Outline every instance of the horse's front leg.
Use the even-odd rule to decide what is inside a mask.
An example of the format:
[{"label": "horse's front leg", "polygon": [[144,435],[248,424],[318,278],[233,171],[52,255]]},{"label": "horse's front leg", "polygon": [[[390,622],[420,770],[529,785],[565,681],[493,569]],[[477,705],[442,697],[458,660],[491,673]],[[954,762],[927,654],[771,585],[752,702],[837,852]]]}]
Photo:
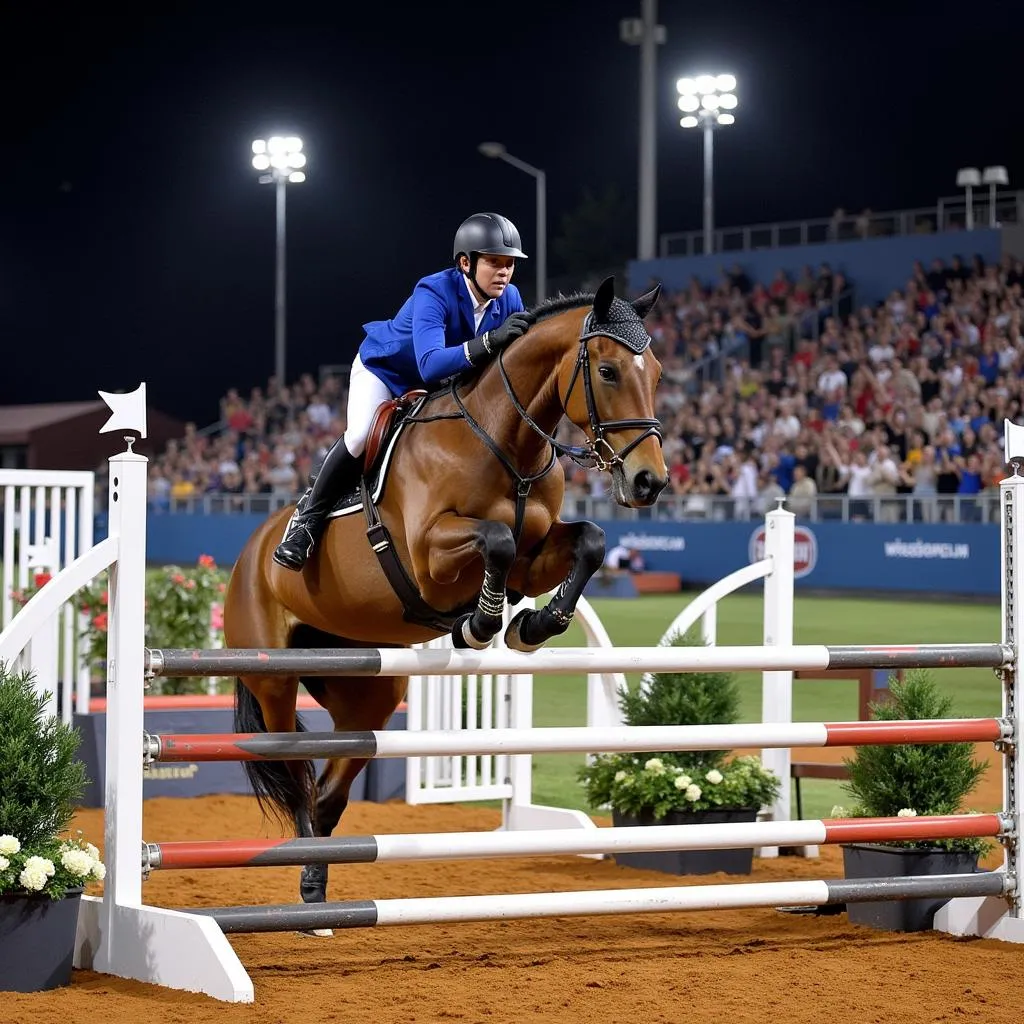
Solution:
[{"label": "horse's front leg", "polygon": [[476,557],[483,557],[484,573],[477,605],[473,612],[463,616],[453,625],[452,640],[456,648],[485,649],[502,628],[507,580],[515,560],[516,546],[511,529],[503,523],[455,516],[446,516],[436,522],[429,530],[426,537],[429,547],[429,570],[431,578],[439,583],[454,582],[462,570]]},{"label": "horse's front leg", "polygon": [[546,606],[538,610],[528,610],[518,613],[506,629],[505,642],[509,648],[524,652],[535,651],[554,636],[565,632],[571,622],[577,605],[587,584],[603,563],[605,555],[605,533],[595,524],[585,521],[565,523],[559,521],[553,524],[531,565],[527,580],[528,591],[534,593],[547,592],[557,585],[557,591]]}]

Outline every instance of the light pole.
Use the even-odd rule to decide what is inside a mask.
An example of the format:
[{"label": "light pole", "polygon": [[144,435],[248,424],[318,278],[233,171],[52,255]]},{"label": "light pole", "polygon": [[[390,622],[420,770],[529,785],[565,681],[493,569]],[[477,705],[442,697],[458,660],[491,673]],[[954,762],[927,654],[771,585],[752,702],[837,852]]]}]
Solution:
[{"label": "light pole", "polygon": [[536,237],[537,241],[536,266],[536,295],[535,302],[541,302],[546,298],[547,282],[546,260],[547,254],[546,203],[546,176],[545,172],[509,154],[503,143],[493,142],[483,142],[478,147],[479,152],[486,157],[500,159],[536,178]]},{"label": "light pole", "polygon": [[656,133],[656,98],[657,46],[666,43],[666,26],[657,24],[657,0],[641,0],[641,18],[620,19],[620,42],[638,46],[640,53],[639,157],[638,164],[638,260],[654,259],[656,255],[657,186],[656,157],[657,150]]},{"label": "light pole", "polygon": [[691,78],[682,78],[677,81],[678,105],[684,115],[680,120],[681,128],[703,128],[704,144],[704,195],[703,200],[704,254],[714,252],[713,156],[713,135],[716,127],[734,124],[735,118],[733,112],[738,105],[735,76],[728,74],[714,75],[701,75]]},{"label": "light pole", "polygon": [[973,188],[984,184],[989,186],[989,227],[998,227],[996,208],[996,190],[999,185],[1005,186],[1009,184],[1006,166],[988,166],[980,173],[976,167],[962,168],[958,171],[956,182],[958,186],[966,189],[966,229],[971,230],[974,226],[974,213]]},{"label": "light pole", "polygon": [[275,184],[276,198],[275,321],[275,374],[279,386],[286,385],[286,293],[285,282],[286,188],[289,183],[302,183],[305,179],[303,168],[306,164],[302,140],[295,136],[272,136],[267,139],[257,139],[252,142],[252,167],[261,173],[258,180],[262,184]]}]

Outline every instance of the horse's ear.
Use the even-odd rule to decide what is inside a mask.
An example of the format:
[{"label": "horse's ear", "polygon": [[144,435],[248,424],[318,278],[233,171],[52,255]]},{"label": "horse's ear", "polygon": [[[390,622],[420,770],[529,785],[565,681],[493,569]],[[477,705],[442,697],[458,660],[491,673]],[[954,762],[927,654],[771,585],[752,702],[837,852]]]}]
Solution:
[{"label": "horse's ear", "polygon": [[596,292],[593,305],[595,320],[599,323],[607,322],[608,316],[612,302],[615,297],[614,292],[614,276],[608,276],[601,284]]},{"label": "horse's ear", "polygon": [[641,320],[645,319],[657,303],[663,286],[659,283],[647,293],[632,301],[631,305]]}]

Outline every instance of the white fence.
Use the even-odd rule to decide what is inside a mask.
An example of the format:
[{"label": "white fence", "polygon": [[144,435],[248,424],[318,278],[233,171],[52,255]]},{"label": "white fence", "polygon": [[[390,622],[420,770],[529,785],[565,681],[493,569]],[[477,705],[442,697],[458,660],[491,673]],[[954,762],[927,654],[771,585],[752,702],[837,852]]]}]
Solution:
[{"label": "white fence", "polygon": [[[21,607],[14,594],[32,586],[38,573],[56,574],[93,546],[94,474],[89,472],[33,470],[0,470],[0,491],[2,495],[2,547],[0,551],[0,631],[7,627]],[[74,710],[88,711],[90,673],[79,654],[81,623],[72,603],[68,602],[50,619],[17,660],[20,667],[34,671],[37,690],[50,692],[50,712],[56,713],[59,704],[62,720],[70,722]]]}]

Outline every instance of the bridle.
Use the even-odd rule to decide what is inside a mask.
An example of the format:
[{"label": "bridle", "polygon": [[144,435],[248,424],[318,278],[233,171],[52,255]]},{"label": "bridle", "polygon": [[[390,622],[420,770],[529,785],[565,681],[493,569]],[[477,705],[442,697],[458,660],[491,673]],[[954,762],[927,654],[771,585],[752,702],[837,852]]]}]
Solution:
[{"label": "bridle", "polygon": [[[591,310],[582,321],[577,358],[562,406],[567,407],[577,380],[582,377],[591,437],[585,445],[567,445],[557,440],[532,419],[516,395],[503,361],[504,349],[498,355],[499,372],[508,397],[523,421],[552,447],[552,460],[556,452],[566,456],[584,468],[595,468],[603,472],[621,464],[627,455],[648,437],[654,436],[663,441],[661,425],[657,419],[645,418],[602,420],[597,411],[590,363],[589,342],[596,337],[608,337],[639,356],[649,347],[651,340],[640,318],[600,324],[596,323],[595,313]],[[643,432],[617,450],[604,435],[609,432],[637,428]]]}]

